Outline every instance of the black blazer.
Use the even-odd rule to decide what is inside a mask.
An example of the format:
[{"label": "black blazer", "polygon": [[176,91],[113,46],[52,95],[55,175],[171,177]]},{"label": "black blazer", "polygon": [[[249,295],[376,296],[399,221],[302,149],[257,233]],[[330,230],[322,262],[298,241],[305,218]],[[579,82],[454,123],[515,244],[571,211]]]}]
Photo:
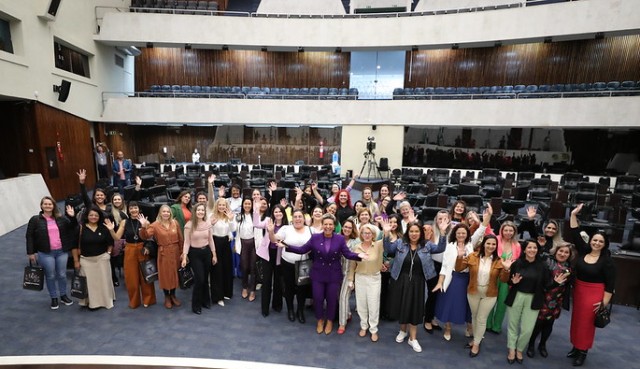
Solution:
[{"label": "black blazer", "polygon": [[554,281],[546,264],[539,256],[533,263],[529,263],[525,260],[521,259],[516,260],[512,265],[509,280],[510,289],[504,303],[508,306],[512,306],[519,287],[511,282],[511,278],[515,273],[519,273],[526,268],[527,270],[527,275],[531,274],[535,278],[534,282],[535,286],[534,295],[531,305],[531,309],[538,310],[542,308],[546,290],[553,286]]}]

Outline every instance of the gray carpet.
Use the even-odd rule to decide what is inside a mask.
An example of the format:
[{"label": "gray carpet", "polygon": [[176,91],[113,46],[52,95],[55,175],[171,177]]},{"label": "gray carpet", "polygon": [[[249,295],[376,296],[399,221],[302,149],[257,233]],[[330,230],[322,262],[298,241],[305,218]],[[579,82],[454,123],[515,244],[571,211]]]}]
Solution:
[{"label": "gray carpet", "polygon": [[[358,337],[358,319],[354,311],[354,319],[343,336],[334,333],[329,336],[316,334],[312,310],[307,310],[307,324],[289,323],[285,313],[272,313],[267,319],[260,315],[259,298],[251,303],[240,298],[240,286],[237,280],[235,297],[224,307],[215,306],[198,316],[192,313],[188,305],[170,311],[159,305],[133,310],[127,308],[127,295],[123,286],[116,288],[117,300],[112,310],[82,311],[77,304],[51,312],[47,291],[36,292],[21,289],[22,271],[27,262],[24,243],[25,226],[0,238],[2,270],[0,274],[0,283],[5,291],[0,310],[0,325],[3,333],[0,339],[0,355],[133,355],[208,358],[255,361],[332,368],[352,369],[366,366],[370,369],[390,369],[400,364],[408,368],[419,368],[428,365],[429,369],[450,368],[453,363],[470,368],[485,368],[496,365],[506,367],[506,335],[487,334],[478,357],[471,359],[463,347],[466,341],[462,326],[455,326],[452,341],[446,342],[440,334],[428,335],[420,328],[418,339],[424,349],[421,354],[414,353],[406,343],[398,344],[393,340],[399,327],[393,322],[382,322],[380,329],[380,341],[376,343]],[[637,349],[634,344],[640,336],[640,312],[631,307],[615,306],[611,325],[597,332],[596,342],[586,361],[585,367],[604,367],[631,368],[637,365]],[[548,343],[549,358],[525,359],[524,365],[529,368],[551,368],[568,367],[572,363],[563,356],[571,347],[568,338],[569,313],[563,312]],[[187,303],[190,291],[179,290],[177,296]],[[157,296],[161,297],[161,292],[157,287]]]}]

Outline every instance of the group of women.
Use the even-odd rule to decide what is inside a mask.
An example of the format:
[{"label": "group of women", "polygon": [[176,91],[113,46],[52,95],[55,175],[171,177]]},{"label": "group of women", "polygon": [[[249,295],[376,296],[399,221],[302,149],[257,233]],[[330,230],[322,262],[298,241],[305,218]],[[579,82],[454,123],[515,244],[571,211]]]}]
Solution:
[{"label": "group of women", "polygon": [[[393,195],[387,185],[383,185],[376,200],[370,187],[363,190],[361,200],[351,205],[351,185],[344,189],[333,187],[329,199],[321,198],[315,184],[297,190],[293,202],[272,195],[277,186],[271,181],[264,194],[255,189],[250,197],[242,198],[240,188],[220,189],[216,200],[213,174],[208,179],[208,193],[196,193],[194,203],[188,190],[180,194],[174,206],[162,205],[154,222],[147,219],[133,200],[126,206],[118,193],[107,203],[104,190],[96,189],[90,201],[84,187],[85,171],[78,173],[86,204],[78,223],[72,206],[61,216],[53,199],[46,197],[41,200],[41,213],[31,218],[27,230],[27,252],[31,261],[38,259],[44,267],[53,310],[59,303],[72,304],[66,293],[66,261],[70,250],[77,272],[87,277],[88,297],[79,303],[91,309],[113,307],[117,280],[110,265],[115,244],[124,243],[125,282],[131,309],[156,303],[155,286],[145,282],[139,264],[156,252],[159,284],[164,294],[164,307],[169,309],[183,305],[176,295],[179,268],[190,266],[194,276],[190,309],[196,314],[233,297],[232,251],[241,254],[242,298],[253,302],[260,287],[261,315],[268,317],[271,310],[280,312],[285,304],[289,321],[305,323],[305,303],[312,300],[318,334],[331,334],[337,317],[337,334],[344,334],[351,316],[349,297],[354,289],[361,336],[377,343],[379,319],[397,320],[400,325],[396,343],[406,340],[415,352],[423,351],[416,337],[420,324],[429,335],[442,330],[444,340],[452,340],[452,324],[465,324],[470,358],[479,355],[485,331],[501,332],[506,311],[507,315],[507,361],[511,364],[536,355],[536,341],[539,335],[538,354],[547,357],[546,343],[562,308],[573,297],[571,336],[573,365],[582,365],[593,342],[595,313],[610,304],[616,272],[608,252],[609,240],[602,231],[583,238],[577,217],[583,205],[578,205],[570,214],[571,243],[562,240],[559,222],[552,220],[541,222],[534,207],[528,207],[519,229],[531,237],[520,244],[517,224],[506,220],[495,235],[490,224],[494,210],[488,204],[481,218],[461,201],[454,202],[449,211],[440,211],[432,222],[419,222],[402,192]],[[157,251],[145,246],[144,240],[155,239]]]}]

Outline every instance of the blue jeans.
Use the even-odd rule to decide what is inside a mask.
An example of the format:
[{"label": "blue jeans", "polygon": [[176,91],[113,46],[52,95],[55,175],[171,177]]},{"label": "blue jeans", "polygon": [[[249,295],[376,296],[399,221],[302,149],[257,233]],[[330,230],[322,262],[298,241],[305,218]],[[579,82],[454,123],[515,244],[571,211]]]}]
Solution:
[{"label": "blue jeans", "polygon": [[61,250],[54,250],[49,253],[39,252],[38,255],[38,262],[44,269],[47,288],[51,298],[57,298],[67,294],[66,290],[67,286],[66,269],[68,257],[68,252]]}]

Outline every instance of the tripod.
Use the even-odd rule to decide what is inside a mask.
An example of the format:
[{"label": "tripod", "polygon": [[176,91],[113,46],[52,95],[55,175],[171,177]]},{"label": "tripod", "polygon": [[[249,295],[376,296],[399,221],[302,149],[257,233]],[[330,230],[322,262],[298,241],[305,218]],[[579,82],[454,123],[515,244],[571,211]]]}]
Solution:
[{"label": "tripod", "polygon": [[[377,178],[382,179],[382,176],[377,165],[375,155],[372,150],[369,150],[363,154],[365,159],[362,166],[359,176],[360,178]],[[367,176],[363,177],[365,167],[367,167]],[[373,171],[374,177],[371,176]]]}]

